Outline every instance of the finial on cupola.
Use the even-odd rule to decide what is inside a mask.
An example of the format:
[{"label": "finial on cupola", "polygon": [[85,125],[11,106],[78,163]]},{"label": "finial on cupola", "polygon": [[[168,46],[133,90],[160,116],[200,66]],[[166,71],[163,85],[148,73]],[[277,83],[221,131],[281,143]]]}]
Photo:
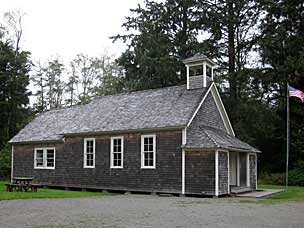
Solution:
[{"label": "finial on cupola", "polygon": [[193,56],[183,60],[182,62],[185,64],[187,71],[187,89],[195,89],[205,87],[207,86],[207,80],[212,81],[213,81],[213,71],[215,66],[216,66],[215,62],[214,62],[208,58],[203,54],[198,53]]}]

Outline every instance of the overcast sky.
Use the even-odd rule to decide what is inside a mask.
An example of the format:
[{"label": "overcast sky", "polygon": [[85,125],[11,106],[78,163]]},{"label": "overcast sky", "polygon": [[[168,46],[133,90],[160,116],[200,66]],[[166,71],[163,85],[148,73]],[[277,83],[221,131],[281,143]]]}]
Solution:
[{"label": "overcast sky", "polygon": [[34,60],[46,60],[51,56],[59,55],[65,62],[72,60],[78,53],[85,53],[94,56],[101,55],[106,50],[110,53],[118,56],[125,47],[122,43],[114,43],[108,38],[123,31],[121,24],[125,21],[124,17],[130,14],[129,9],[136,7],[138,3],[142,3],[144,0],[3,0],[1,2],[0,13],[1,17],[0,22],[3,22],[3,14],[8,11],[15,10],[19,10],[27,14],[23,18],[23,33],[21,45],[22,49],[30,51]]}]

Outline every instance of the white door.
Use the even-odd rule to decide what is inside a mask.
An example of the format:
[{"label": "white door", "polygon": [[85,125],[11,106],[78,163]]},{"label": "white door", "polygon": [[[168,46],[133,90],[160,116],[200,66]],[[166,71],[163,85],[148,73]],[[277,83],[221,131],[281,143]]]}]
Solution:
[{"label": "white door", "polygon": [[237,184],[237,153],[231,152],[229,152],[229,164],[230,178],[229,176],[230,180],[230,185],[236,186]]}]

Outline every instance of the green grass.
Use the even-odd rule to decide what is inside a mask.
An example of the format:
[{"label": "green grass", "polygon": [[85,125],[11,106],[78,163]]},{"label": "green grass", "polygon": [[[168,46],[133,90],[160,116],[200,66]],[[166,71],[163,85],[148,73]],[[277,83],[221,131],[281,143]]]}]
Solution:
[{"label": "green grass", "polygon": [[290,186],[286,189],[285,189],[285,186],[275,185],[259,185],[259,189],[284,189],[286,190],[285,191],[277,194],[272,195],[266,198],[260,199],[246,200],[242,200],[239,202],[246,203],[277,203],[293,201],[304,201],[304,187]]},{"label": "green grass", "polygon": [[103,196],[112,195],[108,193],[94,192],[88,192],[76,191],[60,190],[50,189],[38,188],[38,192],[17,192],[15,191],[11,192],[7,192],[6,189],[5,183],[9,183],[6,181],[0,181],[0,200],[22,199],[46,198],[73,198],[82,197],[99,196]]}]

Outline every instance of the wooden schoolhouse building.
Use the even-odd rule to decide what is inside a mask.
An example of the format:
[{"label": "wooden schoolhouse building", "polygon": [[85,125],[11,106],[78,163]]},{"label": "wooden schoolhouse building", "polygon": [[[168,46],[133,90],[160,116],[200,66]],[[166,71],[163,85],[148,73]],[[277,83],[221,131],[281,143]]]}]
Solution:
[{"label": "wooden schoolhouse building", "polygon": [[111,190],[164,193],[209,195],[216,196],[228,194],[235,189],[257,190],[257,155],[260,151],[235,137],[234,131],[213,79],[213,71],[215,63],[203,55],[198,54],[183,61],[187,69],[187,81],[186,85],[140,91],[99,97],[87,104],[54,110],[46,111],[38,115],[15,136],[9,141],[12,145],[12,177],[17,176],[32,177],[37,184],[53,187]]}]

